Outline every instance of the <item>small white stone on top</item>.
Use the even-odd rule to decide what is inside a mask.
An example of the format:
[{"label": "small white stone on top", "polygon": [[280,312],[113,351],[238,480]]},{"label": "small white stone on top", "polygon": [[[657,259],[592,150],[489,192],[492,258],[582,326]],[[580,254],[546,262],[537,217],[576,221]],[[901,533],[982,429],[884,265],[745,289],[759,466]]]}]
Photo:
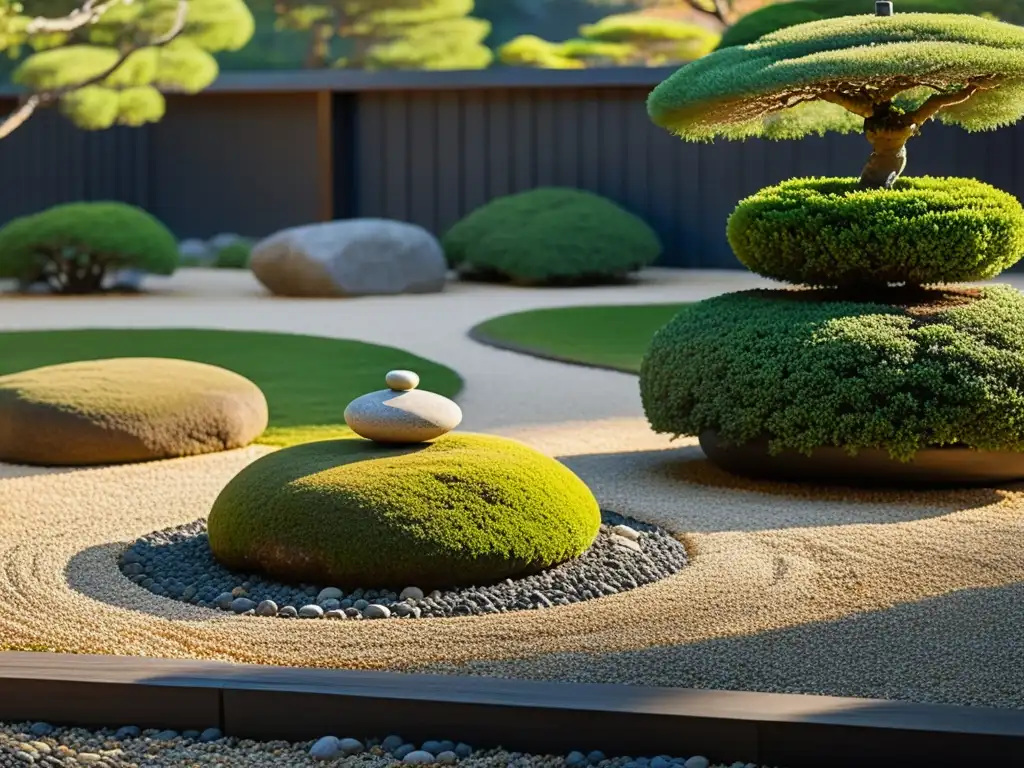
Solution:
[{"label": "small white stone on top", "polygon": [[407,370],[392,370],[387,373],[385,379],[387,387],[392,390],[399,391],[406,391],[416,389],[420,382],[420,377],[415,372]]}]

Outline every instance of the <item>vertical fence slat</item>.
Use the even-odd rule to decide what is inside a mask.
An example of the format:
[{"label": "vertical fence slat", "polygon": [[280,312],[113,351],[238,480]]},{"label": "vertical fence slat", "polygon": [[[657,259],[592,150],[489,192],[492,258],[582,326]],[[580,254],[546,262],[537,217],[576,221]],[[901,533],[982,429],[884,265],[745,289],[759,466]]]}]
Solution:
[{"label": "vertical fence slat", "polygon": [[[648,218],[649,204],[651,198],[648,180],[648,164],[647,157],[651,132],[650,122],[644,109],[638,108],[635,102],[636,93],[627,92],[632,104],[625,105],[624,113],[623,134],[624,151],[621,155],[625,180],[625,204],[630,210],[638,215]],[[659,233],[664,240],[664,232],[659,229]],[[652,221],[651,225],[658,229],[657,224]]]},{"label": "vertical fence slat", "polygon": [[492,199],[509,194],[512,190],[512,174],[515,152],[512,136],[514,130],[512,102],[508,91],[494,90],[486,92],[488,121],[485,127],[487,133],[489,170],[486,194],[487,199]]},{"label": "vertical fence slat", "polygon": [[[601,136],[603,127],[600,122],[602,98],[602,92],[593,88],[580,91],[581,101],[578,118],[578,143],[573,153],[577,166],[577,179],[581,187],[590,191],[599,192],[602,188],[602,174],[604,169],[619,161],[615,158],[603,158],[601,151]],[[613,95],[608,93],[609,98]]]},{"label": "vertical fence slat", "polygon": [[549,91],[537,91],[534,100],[534,139],[533,148],[535,161],[534,186],[552,186],[558,184],[557,149],[557,131],[556,101],[560,94],[556,94]]},{"label": "vertical fence slat", "polygon": [[409,121],[407,92],[391,92],[385,96],[383,135],[384,144],[383,159],[383,200],[382,210],[385,217],[404,221],[409,215],[408,205],[409,181],[407,174],[409,169],[409,152],[408,133]]},{"label": "vertical fence slat", "polygon": [[[384,98],[382,94],[360,94],[356,118],[358,136],[357,183],[350,186],[355,190],[356,200],[352,207],[363,216],[379,216],[383,210],[384,202],[384,183],[381,175],[385,149],[385,144],[383,135],[385,119]],[[341,168],[335,172],[354,172]],[[342,153],[335,151],[336,158]]]},{"label": "vertical fence slat", "polygon": [[489,132],[487,126],[489,115],[485,101],[486,91],[475,91],[464,94],[462,115],[464,131],[462,145],[464,153],[463,174],[464,189],[462,205],[464,211],[470,211],[482,205],[488,201],[489,152],[488,143]]},{"label": "vertical fence slat", "polygon": [[461,157],[462,129],[461,105],[458,92],[446,92],[434,93],[438,128],[437,161],[438,173],[436,177],[434,193],[437,199],[437,232],[444,232],[459,219],[463,210],[461,195],[462,161]]},{"label": "vertical fence slat", "polygon": [[406,139],[408,145],[407,176],[409,207],[409,221],[432,231],[436,230],[438,226],[436,205],[438,168],[437,164],[438,126],[436,101],[431,92],[408,92],[407,110]]},{"label": "vertical fence slat", "polygon": [[513,151],[511,156],[512,170],[510,191],[517,192],[527,190],[536,185],[536,153],[534,149],[536,137],[536,107],[534,90],[512,91],[511,139]]},{"label": "vertical fence slat", "polygon": [[580,151],[580,112],[582,105],[581,92],[575,90],[557,93],[554,100],[554,143],[555,183],[560,186],[575,187],[580,186],[578,155]]}]

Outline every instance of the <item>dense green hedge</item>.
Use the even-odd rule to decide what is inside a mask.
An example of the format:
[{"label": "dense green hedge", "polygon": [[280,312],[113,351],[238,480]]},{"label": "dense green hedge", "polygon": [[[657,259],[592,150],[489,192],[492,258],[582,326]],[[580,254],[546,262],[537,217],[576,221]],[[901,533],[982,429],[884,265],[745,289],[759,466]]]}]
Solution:
[{"label": "dense green hedge", "polygon": [[[727,294],[688,306],[655,336],[641,366],[640,383],[644,409],[654,431],[679,435],[698,435],[705,430],[717,430],[730,442],[741,443],[764,435],[772,439],[773,450],[792,449],[808,452],[819,446],[887,449],[894,458],[907,459],[924,446],[959,444],[981,449],[1024,450],[1024,296],[1006,285],[979,289],[979,299],[964,303],[964,296],[951,295],[949,306],[932,310],[827,299],[834,291],[755,291]],[[917,301],[941,299],[942,292],[917,290]],[[909,292],[886,289],[893,299]]]},{"label": "dense green hedge", "polygon": [[1014,196],[971,178],[900,178],[892,190],[859,188],[856,179],[795,179],[764,189],[741,202],[727,223],[727,237],[740,262],[756,273],[782,281],[821,286],[844,286],[860,284],[964,282],[991,278],[1024,257],[1024,209]]},{"label": "dense green hedge", "polygon": [[106,274],[119,269],[132,268],[154,274],[169,275],[178,267],[178,246],[173,234],[153,216],[136,207],[116,202],[83,202],[59,205],[38,213],[14,219],[0,229],[0,277],[19,278],[27,282],[45,278],[56,291],[77,293],[99,290]]},{"label": "dense green hedge", "polygon": [[508,281],[520,284],[585,284],[621,280],[631,273],[654,262],[662,250],[656,234],[643,220],[604,198],[578,189],[558,188],[541,188],[496,199],[468,215],[449,230],[442,241],[449,264],[469,279]]},{"label": "dense green hedge", "polygon": [[271,453],[245,468],[224,489],[214,504],[208,520],[209,543],[216,557],[233,569],[262,571],[290,582],[326,583],[348,589],[356,586],[429,588],[484,584],[543,569],[583,554],[595,539],[601,523],[599,505],[585,484],[565,466],[515,440],[457,432],[427,444],[390,447],[359,439],[314,442]]}]

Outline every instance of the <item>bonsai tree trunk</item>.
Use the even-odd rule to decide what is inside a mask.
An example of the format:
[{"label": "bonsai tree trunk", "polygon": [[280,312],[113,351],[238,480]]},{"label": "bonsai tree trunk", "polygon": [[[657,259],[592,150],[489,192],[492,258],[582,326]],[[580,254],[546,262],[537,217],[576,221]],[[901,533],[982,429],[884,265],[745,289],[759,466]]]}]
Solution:
[{"label": "bonsai tree trunk", "polygon": [[972,83],[959,91],[933,94],[913,112],[905,113],[894,107],[890,100],[875,104],[868,116],[863,98],[848,97],[837,94],[825,94],[821,98],[841,105],[853,112],[865,116],[865,134],[874,149],[862,172],[860,185],[867,188],[890,188],[903,171],[907,161],[906,142],[919,132],[919,127],[936,116],[942,109],[960,104],[971,98],[977,91],[994,87],[991,81]]},{"label": "bonsai tree trunk", "polygon": [[890,104],[879,105],[871,117],[865,119],[865,134],[872,147],[872,152],[860,176],[860,186],[868,188],[890,188],[906,167],[907,159],[906,143],[913,136],[917,134],[918,126],[912,116],[905,115],[892,109]]},{"label": "bonsai tree trunk", "polygon": [[68,294],[86,294],[98,292],[102,289],[107,267],[105,260],[95,256],[84,258],[69,257],[52,253],[48,257],[43,277],[55,293]]}]

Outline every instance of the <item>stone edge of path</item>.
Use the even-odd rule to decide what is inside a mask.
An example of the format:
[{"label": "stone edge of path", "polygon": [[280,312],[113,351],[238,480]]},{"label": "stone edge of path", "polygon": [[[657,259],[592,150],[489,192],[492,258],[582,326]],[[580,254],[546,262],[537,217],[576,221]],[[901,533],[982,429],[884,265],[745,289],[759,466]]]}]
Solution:
[{"label": "stone edge of path", "polygon": [[82,727],[102,727],[131,722],[141,727],[184,729],[215,726],[231,737],[307,741],[344,725],[351,732],[401,732],[410,738],[426,738],[442,729],[454,739],[536,753],[565,754],[584,742],[611,755],[670,752],[681,744],[714,760],[725,758],[793,768],[843,768],[877,763],[911,768],[980,760],[994,764],[1017,764],[1024,756],[1024,711],[805,695],[653,688],[634,686],[553,683],[487,678],[456,678],[396,673],[328,670],[132,657],[0,652],[0,721],[37,721]]}]

